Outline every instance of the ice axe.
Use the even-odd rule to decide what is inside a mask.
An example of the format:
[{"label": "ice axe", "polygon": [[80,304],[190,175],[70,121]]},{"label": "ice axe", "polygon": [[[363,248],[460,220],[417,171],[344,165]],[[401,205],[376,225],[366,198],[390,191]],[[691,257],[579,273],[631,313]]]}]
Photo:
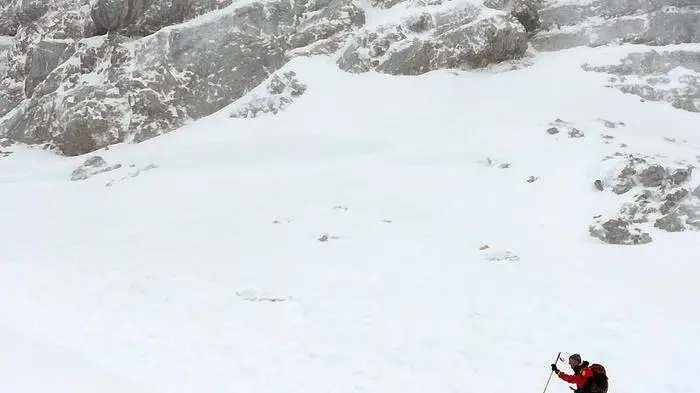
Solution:
[{"label": "ice axe", "polygon": [[[550,373],[549,377],[545,386],[543,393],[545,393],[550,381],[554,371],[553,369]],[[557,356],[554,364],[556,365],[558,362],[559,361],[564,361],[563,357],[562,359],[561,356],[561,352],[559,352]]]}]

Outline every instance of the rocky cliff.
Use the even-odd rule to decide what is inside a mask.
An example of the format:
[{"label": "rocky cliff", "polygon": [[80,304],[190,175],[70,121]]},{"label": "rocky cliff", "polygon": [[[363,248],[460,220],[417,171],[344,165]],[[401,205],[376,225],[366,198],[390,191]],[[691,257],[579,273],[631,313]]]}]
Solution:
[{"label": "rocky cliff", "polygon": [[[240,99],[234,116],[248,116],[260,112],[276,112],[275,105],[287,105],[291,98],[268,99],[244,95],[262,90],[301,94],[304,89],[278,87],[296,84],[288,72],[276,73],[294,56],[333,54],[338,57],[338,68],[348,72],[376,71],[391,74],[415,75],[442,68],[475,68],[523,57],[530,43],[537,50],[558,50],[575,46],[627,42],[658,45],[700,42],[700,9],[694,0],[603,0],[599,1],[489,0],[375,0],[369,5],[351,0],[0,0],[0,136],[18,142],[43,145],[65,155],[80,155],[115,143],[142,141],[177,128],[186,121],[209,115]],[[679,91],[665,91],[655,69],[613,65],[609,68],[591,68],[591,72],[608,72],[620,77],[610,84],[627,92],[669,102],[680,109],[696,111],[700,108],[696,79],[688,77],[683,80],[692,88]],[[661,52],[648,56],[661,56],[669,62],[680,62],[697,71],[697,54],[670,54]],[[621,75],[646,71],[647,83],[658,82],[651,91],[643,86],[625,84]],[[373,13],[385,11],[392,17],[368,21],[365,15],[370,8]],[[649,59],[643,56],[630,60],[642,65]]]}]

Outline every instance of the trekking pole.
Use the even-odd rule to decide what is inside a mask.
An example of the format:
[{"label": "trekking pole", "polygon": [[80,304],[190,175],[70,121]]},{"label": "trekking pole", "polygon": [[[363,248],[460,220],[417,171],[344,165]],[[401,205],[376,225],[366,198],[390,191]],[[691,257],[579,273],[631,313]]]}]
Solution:
[{"label": "trekking pole", "polygon": [[[550,373],[549,377],[545,386],[543,393],[545,393],[549,383],[553,374],[554,370],[553,369]],[[558,362],[558,361],[562,360],[561,357],[561,352],[559,352],[556,359],[554,364],[556,365]]]}]

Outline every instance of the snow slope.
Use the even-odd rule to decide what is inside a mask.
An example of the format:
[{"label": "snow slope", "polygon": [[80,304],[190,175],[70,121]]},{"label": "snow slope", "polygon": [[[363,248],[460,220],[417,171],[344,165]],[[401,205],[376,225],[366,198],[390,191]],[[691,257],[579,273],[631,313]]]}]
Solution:
[{"label": "snow slope", "polygon": [[[506,72],[434,72],[417,77],[341,73],[331,59],[296,58],[288,66],[309,89],[281,114],[250,119],[230,119],[226,110],[171,133],[136,145],[121,145],[99,153],[110,165],[120,163],[121,168],[72,182],[69,174],[88,157],[66,158],[15,146],[0,162],[0,196],[4,224],[0,229],[0,390],[16,393],[116,392],[257,393],[298,392],[505,393],[542,391],[556,353],[580,352],[586,360],[603,362],[611,376],[611,393],[696,392],[694,363],[699,349],[700,291],[696,285],[698,232],[654,233],[654,242],[641,246],[603,245],[587,233],[593,215],[616,212],[623,197],[595,191],[591,184],[618,163],[601,159],[618,151],[665,155],[660,161],[697,161],[700,147],[699,115],[606,88],[606,74],[582,72],[582,62],[612,64],[640,46],[614,48],[580,49],[537,55],[532,67]],[[544,132],[556,118],[571,122],[587,134],[582,139]],[[547,392],[570,392],[565,382],[553,379]],[[600,119],[624,122],[626,126],[607,130]],[[604,144],[602,133],[613,134],[615,143]]]}]

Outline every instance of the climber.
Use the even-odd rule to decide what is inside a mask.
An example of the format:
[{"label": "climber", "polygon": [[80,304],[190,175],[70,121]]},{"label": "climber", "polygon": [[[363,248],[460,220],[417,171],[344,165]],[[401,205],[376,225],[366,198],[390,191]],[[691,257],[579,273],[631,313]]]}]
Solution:
[{"label": "climber", "polygon": [[574,354],[569,357],[568,363],[574,372],[572,376],[559,370],[555,364],[551,365],[552,370],[556,373],[559,378],[571,384],[576,384],[577,389],[576,390],[581,392],[587,380],[592,376],[592,372],[587,361],[582,361],[580,354]]}]

